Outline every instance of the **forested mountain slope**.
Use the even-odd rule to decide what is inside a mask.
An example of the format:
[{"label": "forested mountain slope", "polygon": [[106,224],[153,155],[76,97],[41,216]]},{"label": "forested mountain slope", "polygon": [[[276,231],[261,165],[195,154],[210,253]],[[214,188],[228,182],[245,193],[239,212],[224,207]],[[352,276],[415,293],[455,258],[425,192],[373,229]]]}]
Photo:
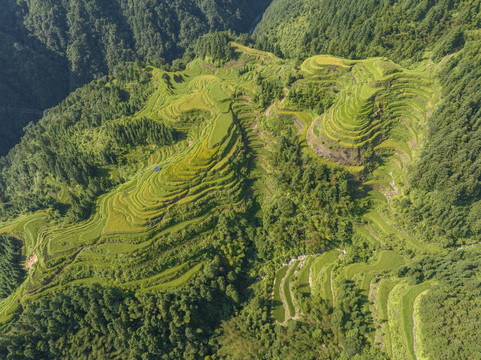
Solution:
[{"label": "forested mountain slope", "polygon": [[319,0],[274,0],[264,14],[253,35],[265,37],[271,42],[279,45],[281,51],[288,57],[305,56],[320,53],[326,53],[353,58],[363,58],[371,56],[387,56],[399,60],[419,60],[427,50],[433,51],[433,56],[438,58],[462,47],[467,35],[480,36],[477,32],[481,24],[480,0],[427,0],[421,1],[399,0],[345,0],[341,1]]},{"label": "forested mountain slope", "polygon": [[0,154],[4,154],[18,141],[22,128],[30,121],[38,121],[43,110],[56,104],[71,91],[91,80],[97,75],[104,75],[117,69],[123,62],[139,59],[158,65],[182,56],[184,49],[201,34],[214,30],[231,30],[237,32],[247,32],[253,21],[265,8],[267,1],[244,0],[237,1],[197,0],[164,1],[120,1],[78,0],[72,1],[2,0],[0,16],[0,35],[1,39],[0,66],[1,81],[0,86],[0,121],[2,141],[0,147]]},{"label": "forested mountain slope", "polygon": [[[222,26],[232,13],[219,2],[178,2],[166,5],[172,32],[170,51],[188,50],[170,66],[163,66],[165,33],[155,24],[164,14],[154,2],[26,2],[25,24],[36,36],[34,44],[42,43],[67,63],[69,80],[75,82],[99,70],[110,73],[82,86],[28,127],[21,141],[0,162],[0,357],[7,359],[354,359],[358,360],[477,359],[480,353],[481,231],[481,108],[481,44],[478,1],[273,1],[252,37],[212,31],[189,43],[191,31],[201,19],[201,27]],[[177,28],[175,13],[191,22]],[[89,46],[95,39],[101,46],[95,50]],[[205,18],[195,8],[213,15]],[[64,15],[69,11],[83,21]],[[81,34],[72,42],[69,33]]]}]

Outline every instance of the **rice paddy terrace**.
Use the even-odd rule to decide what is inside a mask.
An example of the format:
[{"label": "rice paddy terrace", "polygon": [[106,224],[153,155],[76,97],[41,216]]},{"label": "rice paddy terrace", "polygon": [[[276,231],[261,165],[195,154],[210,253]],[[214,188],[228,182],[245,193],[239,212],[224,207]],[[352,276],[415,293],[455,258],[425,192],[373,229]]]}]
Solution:
[{"label": "rice paddy terrace", "polygon": [[331,166],[340,166],[354,174],[363,172],[366,162],[365,153],[370,147],[382,160],[362,184],[372,205],[370,209],[354,227],[355,236],[360,237],[373,252],[371,263],[356,263],[345,265],[343,259],[346,254],[341,250],[328,250],[324,253],[291,260],[277,270],[273,285],[272,317],[279,323],[302,316],[302,304],[313,293],[318,293],[325,302],[335,308],[341,280],[352,281],[360,288],[370,303],[369,308],[376,329],[371,338],[373,344],[380,347],[394,359],[416,359],[416,341],[420,341],[417,334],[415,308],[419,299],[432,285],[428,282],[410,286],[404,279],[384,275],[405,263],[407,259],[403,254],[407,250],[417,254],[440,254],[444,251],[435,245],[424,243],[404,229],[399,228],[395,220],[399,215],[392,206],[392,198],[402,196],[403,184],[407,183],[406,168],[417,157],[426,132],[427,119],[439,100],[439,90],[429,72],[405,69],[385,59],[376,58],[359,61],[351,61],[329,56],[321,55],[306,59],[301,66],[302,78],[293,85],[297,89],[304,88],[313,83],[329,88],[333,95],[333,104],[320,115],[308,110],[291,109],[287,98],[274,107],[273,114],[290,115],[297,122],[298,133],[306,152],[320,156],[323,162]]},{"label": "rice paddy terrace", "polygon": [[[391,129],[401,124],[404,128],[395,129],[402,141],[407,141],[419,131],[415,128],[425,124],[427,114],[438,96],[434,85],[428,74],[418,71],[407,70],[385,59],[376,58],[359,61],[348,61],[327,56],[318,56],[306,60],[300,68],[312,77],[319,76],[330,85],[334,85],[337,93],[332,107],[314,121],[308,133],[308,140],[314,151],[326,158],[347,165],[358,165],[363,162],[362,153],[365,148],[382,144],[389,138]],[[388,147],[393,145],[388,142],[381,146]],[[329,69],[326,77],[325,67]],[[329,75],[333,73],[337,76]]]},{"label": "rice paddy terrace", "polygon": [[[140,169],[133,178],[99,199],[94,213],[86,222],[64,225],[54,220],[48,212],[34,214],[1,228],[0,232],[10,234],[25,242],[25,256],[39,259],[32,266],[27,279],[17,291],[1,303],[0,320],[3,324],[12,318],[20,303],[69,286],[95,282],[108,286],[116,286],[141,292],[178,286],[183,284],[202,268],[203,262],[208,256],[210,244],[206,239],[213,226],[213,219],[221,208],[242,208],[245,198],[244,185],[238,173],[243,163],[244,140],[241,135],[239,122],[248,119],[243,113],[249,111],[249,104],[242,99],[234,100],[235,91],[249,92],[250,76],[239,82],[239,69],[234,67],[218,69],[194,61],[184,72],[170,73],[152,68],[145,69],[152,72],[157,88],[145,107],[134,118],[146,117],[161,122],[167,122],[187,136],[173,145],[153,148],[149,158],[139,160]],[[119,122],[132,120],[118,119]],[[184,121],[186,115],[190,120]]]},{"label": "rice paddy terrace", "polygon": [[[75,285],[93,283],[129,289],[141,293],[153,290],[171,289],[188,283],[210,258],[212,242],[209,238],[220,210],[229,208],[241,210],[249,193],[256,191],[267,197],[269,193],[264,177],[270,171],[266,160],[271,145],[278,135],[259,125],[257,120],[282,116],[290,121],[288,125],[296,128],[304,151],[329,166],[342,167],[356,175],[365,170],[367,149],[376,152],[382,161],[366,178],[362,190],[373,204],[354,229],[355,235],[362,238],[372,252],[371,262],[345,264],[343,249],[327,249],[322,254],[308,255],[293,260],[279,268],[273,282],[272,316],[279,324],[302,316],[302,304],[313,293],[319,293],[324,301],[332,307],[336,306],[339,280],[354,281],[369,299],[376,331],[372,333],[372,341],[397,359],[408,353],[408,358],[415,359],[413,312],[418,298],[429,289],[430,283],[411,286],[404,279],[383,275],[405,263],[404,250],[427,254],[442,252],[436,246],[422,242],[396,225],[392,198],[401,195],[406,179],[406,168],[416,157],[425,135],[426,120],[439,98],[439,90],[428,71],[405,69],[385,59],[378,58],[354,61],[326,56],[316,56],[303,61],[291,89],[301,89],[313,84],[329,92],[333,99],[331,106],[320,114],[312,110],[293,109],[286,98],[274,102],[265,112],[256,107],[254,99],[259,91],[255,79],[258,74],[288,74],[296,65],[270,54],[232,43],[241,59],[218,68],[195,59],[182,72],[168,72],[149,67],[156,89],[143,108],[132,119],[142,117],[169,124],[185,136],[172,145],[150,147],[150,157],[138,159],[138,171],[127,181],[98,199],[94,213],[87,221],[74,224],[64,223],[47,211],[28,215],[0,227],[0,234],[8,234],[24,241],[24,254],[28,260],[29,273],[23,284],[9,297],[0,302],[0,324],[7,324],[15,315],[20,305],[49,293]],[[246,166],[245,151],[250,151],[255,163],[250,173],[257,181],[249,190],[240,173]],[[131,119],[116,119],[120,123]]]},{"label": "rice paddy terrace", "polygon": [[275,320],[284,324],[290,319],[302,317],[302,305],[314,293],[320,296],[327,305],[336,308],[338,297],[340,280],[346,280],[355,282],[369,301],[369,309],[372,315],[376,331],[371,334],[371,340],[374,345],[380,347],[394,359],[416,359],[415,350],[415,308],[417,300],[431,288],[431,283],[427,282],[416,285],[409,285],[405,280],[401,279],[383,276],[384,273],[397,268],[405,263],[404,257],[393,251],[385,250],[378,250],[375,255],[375,262],[371,264],[363,263],[356,263],[345,266],[342,260],[346,254],[339,250],[330,250],[318,255],[314,255],[295,259],[278,270],[275,277],[273,293],[272,315]]}]

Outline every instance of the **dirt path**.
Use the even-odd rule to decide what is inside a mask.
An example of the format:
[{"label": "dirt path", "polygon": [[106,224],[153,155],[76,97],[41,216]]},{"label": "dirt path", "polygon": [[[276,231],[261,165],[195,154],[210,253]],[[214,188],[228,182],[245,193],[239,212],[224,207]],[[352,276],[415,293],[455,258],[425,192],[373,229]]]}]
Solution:
[{"label": "dirt path", "polygon": [[266,109],[265,114],[266,115],[264,116],[269,117],[271,112],[274,107],[274,104],[272,104]]},{"label": "dirt path", "polygon": [[303,131],[305,126],[304,125],[301,121],[300,122],[297,116],[294,116],[294,120],[297,125],[298,125],[299,129],[297,135],[300,135]]},{"label": "dirt path", "polygon": [[385,333],[384,335],[382,320],[381,322],[379,311],[376,305],[378,288],[379,288],[380,282],[370,284],[370,290],[368,296],[370,303],[370,308],[376,323],[377,323],[377,328],[374,335],[374,343],[378,343],[381,349],[384,349],[384,339]]},{"label": "dirt path", "polygon": [[435,67],[434,70],[436,71],[440,68],[443,63],[447,61],[456,54],[448,54],[450,55],[446,55]]},{"label": "dirt path", "polygon": [[320,117],[314,119],[308,129],[306,135],[306,141],[313,152],[317,153],[314,145],[313,144],[314,141],[316,136],[314,133],[314,129],[318,124]]},{"label": "dirt path", "polygon": [[[294,308],[294,312],[295,312],[293,317],[291,317],[291,319],[296,320],[300,318],[300,312],[297,305],[296,299],[292,290],[293,283],[292,281],[289,285],[289,294],[291,298]],[[296,271],[294,275],[295,277],[297,272],[299,271]]]},{"label": "dirt path", "polygon": [[[290,294],[295,310],[296,314],[292,318],[290,315],[287,303],[284,294],[284,283],[291,269],[294,265],[296,261],[304,261],[312,255],[303,255],[292,259],[288,262],[280,266],[277,270],[278,272],[283,266],[288,266],[286,273],[282,279],[281,279],[279,291],[280,298],[285,312],[285,320],[280,325],[286,325],[287,320],[292,319],[298,319],[298,310],[296,306],[296,301],[293,292],[291,291],[292,281],[288,290]],[[298,268],[293,275],[294,278],[303,268]],[[310,285],[312,286],[311,272],[312,268],[311,267],[309,278]],[[273,290],[271,298],[274,299],[274,292]]]},{"label": "dirt path", "polygon": [[392,188],[395,192],[396,194],[400,194],[400,192],[395,183],[394,177],[393,176],[393,172],[390,172],[389,174],[391,178],[390,184]]},{"label": "dirt path", "polygon": [[311,266],[309,270],[309,285],[312,292],[312,284],[313,286],[312,281],[313,283],[312,276],[312,270],[313,266]]},{"label": "dirt path", "polygon": [[393,176],[393,172],[390,172],[389,174],[391,178],[391,179],[389,182],[391,189],[385,191],[384,195],[389,203],[391,202],[393,196],[398,195],[402,194],[401,193],[398,187],[396,186],[395,181]]}]

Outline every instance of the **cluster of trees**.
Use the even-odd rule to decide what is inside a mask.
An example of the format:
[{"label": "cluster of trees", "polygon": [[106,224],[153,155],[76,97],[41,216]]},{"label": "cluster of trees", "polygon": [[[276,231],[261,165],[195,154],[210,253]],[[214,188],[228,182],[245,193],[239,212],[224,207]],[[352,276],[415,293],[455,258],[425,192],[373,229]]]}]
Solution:
[{"label": "cluster of trees", "polygon": [[254,101],[256,101],[262,109],[267,108],[274,100],[278,100],[282,98],[284,89],[283,84],[280,80],[276,80],[265,76],[260,73],[256,75],[255,84],[260,87],[260,92],[254,95]]},{"label": "cluster of trees", "polygon": [[280,49],[280,47],[278,43],[273,43],[270,39],[265,36],[256,36],[252,45],[251,46],[257,49],[264,51],[270,52],[280,57],[284,57]]},{"label": "cluster of trees", "polygon": [[227,62],[235,57],[235,51],[229,44],[232,39],[232,34],[229,32],[213,32],[202,36],[197,40],[190,50],[194,53],[191,56],[209,61],[221,63]]},{"label": "cluster of trees", "polygon": [[342,280],[338,286],[339,290],[336,305],[332,312],[331,325],[338,342],[342,344],[344,351],[348,358],[351,358],[358,354],[362,353],[364,348],[370,347],[368,339],[369,333],[373,330],[371,326],[372,321],[370,315],[369,304],[366,297],[354,283],[350,281]]},{"label": "cluster of trees", "polygon": [[331,89],[324,84],[322,85],[314,83],[309,83],[306,88],[299,87],[297,88],[293,87],[289,92],[286,99],[286,106],[295,110],[311,109],[312,110],[319,114],[323,113],[332,106],[334,96]]},{"label": "cluster of trees", "polygon": [[21,259],[21,242],[14,238],[4,235],[0,235],[0,299],[6,297],[11,294],[23,279],[25,273],[20,263]]},{"label": "cluster of trees", "polygon": [[169,124],[160,123],[144,117],[122,123],[117,123],[107,128],[110,136],[118,145],[122,146],[133,145],[131,146],[144,145],[158,145],[160,146],[170,144],[177,138],[176,134],[173,128]]},{"label": "cluster of trees", "polygon": [[336,244],[349,242],[352,235],[352,218],[357,212],[361,211],[358,205],[352,200],[351,187],[347,185],[351,179],[348,173],[341,170],[331,169],[317,161],[302,151],[297,137],[289,131],[286,136],[280,137],[272,153],[270,162],[272,169],[271,182],[276,190],[272,198],[266,201],[263,218],[264,236],[256,237],[256,245],[260,257],[264,259],[271,259],[280,256],[295,256],[307,253],[314,253]]},{"label": "cluster of trees", "polygon": [[[174,60],[171,66],[183,67],[187,63],[196,58],[211,62],[218,66],[222,66],[227,61],[237,59],[239,55],[229,43],[233,41],[249,47],[278,54],[278,49],[273,49],[270,42],[264,37],[253,37],[249,36],[245,33],[238,34],[230,30],[226,31],[214,31],[201,36],[190,46],[186,50],[182,59]],[[252,70],[253,64],[246,64],[240,71],[241,75],[246,72]]]}]

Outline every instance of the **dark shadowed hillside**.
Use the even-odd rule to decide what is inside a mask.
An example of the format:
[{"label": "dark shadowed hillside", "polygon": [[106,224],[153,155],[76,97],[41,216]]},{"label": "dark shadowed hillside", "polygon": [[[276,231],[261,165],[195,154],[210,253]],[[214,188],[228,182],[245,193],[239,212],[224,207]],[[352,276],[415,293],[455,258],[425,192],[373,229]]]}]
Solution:
[{"label": "dark shadowed hillside", "polygon": [[41,118],[42,110],[58,103],[69,92],[68,65],[67,60],[60,55],[49,49],[37,39],[31,36],[23,24],[20,8],[16,6],[15,1],[5,0],[1,3],[0,20],[0,154],[5,154],[19,139],[23,132],[22,128],[31,121],[35,121]]}]

